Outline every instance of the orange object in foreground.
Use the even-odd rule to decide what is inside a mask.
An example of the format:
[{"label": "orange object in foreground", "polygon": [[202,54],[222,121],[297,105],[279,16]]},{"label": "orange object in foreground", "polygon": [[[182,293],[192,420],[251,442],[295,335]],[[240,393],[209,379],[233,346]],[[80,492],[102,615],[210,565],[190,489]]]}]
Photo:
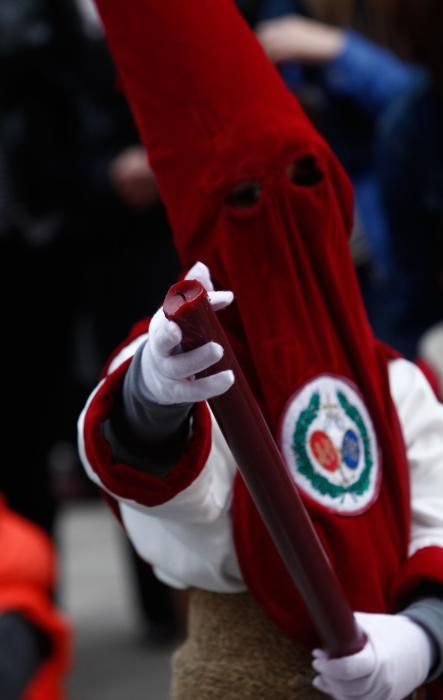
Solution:
[{"label": "orange object in foreground", "polygon": [[[184,280],[170,288],[163,305],[165,316],[179,325],[183,334],[183,348],[189,350],[213,339],[224,347],[224,355],[216,366],[216,370],[233,369],[236,381],[233,387],[224,394],[209,401],[211,408],[233,454],[246,485],[281,557],[308,611],[326,650],[334,657],[345,656],[359,651],[365,645],[365,636],[357,626],[352,612],[301,500],[293,480],[219,322],[209,302],[206,291],[198,281]],[[214,372],[213,368],[202,375]]]},{"label": "orange object in foreground", "polygon": [[29,682],[22,700],[65,700],[67,696],[64,688],[71,662],[71,625],[53,602],[53,593],[56,581],[56,553],[53,544],[45,532],[31,522],[9,509],[0,494],[0,548],[1,552],[0,565],[0,614],[10,612],[19,613],[29,622],[46,634],[51,643],[51,653],[42,663]]}]

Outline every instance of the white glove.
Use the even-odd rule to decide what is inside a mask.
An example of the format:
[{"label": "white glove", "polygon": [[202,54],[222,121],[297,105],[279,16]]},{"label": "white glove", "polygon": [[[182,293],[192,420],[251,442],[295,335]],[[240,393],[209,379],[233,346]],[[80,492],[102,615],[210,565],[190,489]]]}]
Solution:
[{"label": "white glove", "polygon": [[392,615],[356,613],[355,617],[358,624],[367,635],[368,640],[363,650],[353,655],[337,659],[329,659],[324,650],[313,650],[314,659],[313,666],[319,675],[314,678],[313,685],[319,690],[338,700],[402,700],[423,684],[429,674],[432,662],[432,642],[423,628],[404,615]]},{"label": "white glove", "polygon": [[[152,402],[164,405],[183,403],[192,403],[209,399],[226,392],[234,382],[234,374],[230,369],[203,378],[195,379],[195,375],[210,367],[221,359],[223,352],[222,346],[214,342],[209,342],[193,350],[181,353],[179,347],[182,340],[182,332],[175,322],[167,320],[162,309],[158,309],[150,323],[148,338],[142,352],[141,365],[145,394]],[[211,306],[216,311],[228,306],[233,301],[233,294],[229,291],[214,292],[208,268],[202,263],[198,263],[186,274],[186,279],[197,279],[207,290]]]}]

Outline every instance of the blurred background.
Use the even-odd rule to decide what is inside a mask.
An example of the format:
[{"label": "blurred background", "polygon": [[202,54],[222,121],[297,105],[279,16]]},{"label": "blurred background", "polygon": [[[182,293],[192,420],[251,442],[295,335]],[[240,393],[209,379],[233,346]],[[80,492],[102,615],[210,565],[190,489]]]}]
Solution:
[{"label": "blurred background", "polygon": [[[123,697],[167,700],[170,656],[186,632],[186,597],[157,582],[148,564],[138,559],[98,492],[83,473],[76,450],[76,420],[109,355],[137,320],[154,312],[179,270],[169,226],[146,151],[142,147],[103,36],[100,22],[91,0],[0,0],[0,277],[3,325],[3,453],[0,481],[3,550],[9,552],[0,566],[0,697],[4,700],[20,700],[36,682],[34,700],[57,698],[52,689],[62,684],[69,700],[112,700]],[[237,0],[238,7],[277,69],[347,170],[355,188],[355,223],[350,245],[368,314],[376,334],[407,357],[419,362],[441,397],[443,384],[443,10],[440,0],[246,0]]]}]

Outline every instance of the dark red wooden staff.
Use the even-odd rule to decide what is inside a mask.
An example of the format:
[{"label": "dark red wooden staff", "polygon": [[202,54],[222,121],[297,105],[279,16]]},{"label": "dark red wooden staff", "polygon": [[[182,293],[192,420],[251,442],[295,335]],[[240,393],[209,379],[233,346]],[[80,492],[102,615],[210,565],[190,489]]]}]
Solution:
[{"label": "dark red wooden staff", "polygon": [[178,323],[183,333],[183,349],[188,350],[212,340],[224,346],[224,354],[216,368],[212,367],[206,374],[232,368],[236,380],[232,388],[224,394],[208,401],[236,461],[248,489],[299,593],[328,652],[335,657],[348,655],[360,650],[364,646],[365,636],[357,626],[354,617],[298,493],[291,476],[219,322],[202,285],[198,281],[186,280],[171,287],[164,301],[163,307],[166,317]]}]

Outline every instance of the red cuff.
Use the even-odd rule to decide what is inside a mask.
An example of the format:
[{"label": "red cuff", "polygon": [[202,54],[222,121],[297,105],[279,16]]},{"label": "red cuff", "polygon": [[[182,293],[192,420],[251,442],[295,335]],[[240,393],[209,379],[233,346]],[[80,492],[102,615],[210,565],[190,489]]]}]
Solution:
[{"label": "red cuff", "polygon": [[112,458],[111,447],[102,434],[102,426],[111,416],[114,400],[113,395],[120,390],[131,359],[129,359],[107,378],[92,400],[86,412],[84,428],[85,452],[88,461],[106,489],[118,497],[135,501],[140,504],[151,507],[165,503],[189,486],[198,476],[207,462],[211,446],[211,420],[209,410],[205,403],[196,404],[193,414],[193,429],[180,460],[164,478],[147,475],[128,465],[114,462]]},{"label": "red cuff", "polygon": [[407,559],[401,569],[393,587],[391,599],[393,609],[397,610],[401,608],[408,596],[422,584],[426,581],[443,585],[443,548],[436,546],[430,546],[419,550],[411,557]]}]

